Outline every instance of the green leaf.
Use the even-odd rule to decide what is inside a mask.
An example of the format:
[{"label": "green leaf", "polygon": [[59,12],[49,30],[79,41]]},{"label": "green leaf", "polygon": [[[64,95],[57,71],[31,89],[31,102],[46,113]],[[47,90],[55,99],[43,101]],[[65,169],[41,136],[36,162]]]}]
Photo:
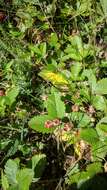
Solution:
[{"label": "green leaf", "polygon": [[71,115],[72,122],[73,121],[77,123],[77,127],[79,128],[83,128],[89,126],[90,122],[91,122],[91,118],[86,114],[79,112],[72,112]]},{"label": "green leaf", "polygon": [[91,6],[92,4],[90,0],[85,1],[87,0],[84,1],[84,0],[80,1],[77,1],[77,12],[78,16],[79,14],[83,16],[88,16],[90,13]]},{"label": "green leaf", "polygon": [[80,138],[92,145],[98,141],[99,139],[98,135],[95,129],[91,128],[86,128],[88,129],[81,129],[80,134]]},{"label": "green leaf", "polygon": [[3,190],[8,190],[9,186],[8,181],[6,175],[3,174],[3,171],[1,174],[1,178],[2,186]]},{"label": "green leaf", "polygon": [[[64,61],[64,59],[66,60],[66,59],[70,59],[70,58],[77,61],[82,61],[82,58],[80,54],[75,48],[72,47],[72,45],[68,45],[67,48],[65,49],[65,52],[67,55],[64,56],[63,61]],[[65,59],[65,58],[67,58]],[[66,57],[65,57],[66,56]]]},{"label": "green leaf", "polygon": [[6,96],[7,100],[6,104],[7,103],[10,107],[15,101],[17,96],[18,96],[19,92],[19,87],[13,87],[13,88],[9,90]]},{"label": "green leaf", "polygon": [[70,176],[69,177],[69,178],[66,182],[69,184],[77,183],[78,188],[80,188],[83,183],[90,179],[95,175],[98,173],[102,172],[103,171],[102,168],[102,164],[100,162],[96,162],[96,163],[89,164],[86,168],[86,171],[81,171],[75,174],[75,173]]},{"label": "green leaf", "polygon": [[96,129],[101,139],[103,136],[103,138],[107,137],[107,117],[103,117],[105,118],[102,118],[96,126]]},{"label": "green leaf", "polygon": [[17,174],[18,188],[20,190],[29,190],[29,187],[33,179],[34,175],[34,173],[32,169],[24,168],[26,169],[23,169],[19,170]]},{"label": "green leaf", "polygon": [[34,155],[32,158],[32,169],[34,170],[37,165],[41,159],[47,158],[46,157],[46,155],[44,154],[37,154],[39,155]]},{"label": "green leaf", "polygon": [[32,168],[35,172],[35,176],[37,182],[38,181],[42,174],[44,169],[45,169],[46,161],[46,155],[44,154],[39,154],[32,157]]},{"label": "green leaf", "polygon": [[81,114],[81,119],[79,120],[78,127],[80,128],[81,127],[85,127],[89,126],[89,125],[91,122],[91,118],[86,114]]},{"label": "green leaf", "polygon": [[65,114],[65,106],[62,100],[61,99],[60,94],[54,90],[53,89],[51,95],[49,95],[48,100],[46,102],[46,106],[48,113],[48,115],[44,115],[36,116],[29,121],[29,126],[33,129],[39,132],[46,133],[50,133],[54,131],[56,129],[53,127],[49,129],[45,127],[45,122],[49,120],[51,120],[57,118],[63,118]]},{"label": "green leaf", "polygon": [[13,145],[12,144],[8,150],[7,155],[7,157],[9,157],[13,155],[17,152],[19,143],[18,139],[16,139]]},{"label": "green leaf", "polygon": [[[6,148],[9,144],[11,141],[11,140],[4,139],[0,141],[0,150],[2,150]],[[0,127],[1,127],[1,126],[0,125]]]},{"label": "green leaf", "polygon": [[94,93],[96,86],[96,78],[95,74],[92,69],[87,69],[83,71],[83,76],[87,77],[88,79],[88,81],[93,93]]},{"label": "green leaf", "polygon": [[58,39],[57,34],[55,33],[51,33],[51,35],[49,41],[50,46],[55,47],[57,45]]},{"label": "green leaf", "polygon": [[80,72],[82,68],[82,64],[79,62],[72,64],[71,67],[71,77],[73,80],[77,80]]},{"label": "green leaf", "polygon": [[56,128],[51,128],[49,129],[44,127],[46,126],[44,126],[46,121],[53,119],[53,118],[48,115],[39,115],[41,116],[36,116],[32,118],[29,122],[29,126],[33,129],[39,132],[46,133],[50,133],[54,131],[55,129]]},{"label": "green leaf", "polygon": [[105,123],[106,125],[107,121],[107,117],[105,117],[101,119],[98,124],[100,124]]},{"label": "green leaf", "polygon": [[92,104],[97,110],[101,110],[102,111],[106,110],[107,104],[106,106],[106,102],[103,96],[97,95],[95,96],[93,96],[92,103]]},{"label": "green leaf", "polygon": [[107,94],[107,78],[102,78],[104,79],[99,80],[96,86],[95,91],[96,94],[103,94],[101,95],[106,94]]},{"label": "green leaf", "polygon": [[69,57],[73,59],[73,60],[80,61],[80,62],[86,57],[89,55],[93,54],[92,48],[88,45],[83,43],[81,37],[78,35],[73,35],[75,36],[71,36],[70,35],[69,40],[71,43],[72,44],[68,44],[66,50],[65,48],[65,53],[67,53]]},{"label": "green leaf", "polygon": [[44,58],[46,54],[46,42],[44,42],[40,44],[40,50],[42,58]]},{"label": "green leaf", "polygon": [[[90,91],[89,87],[88,87],[84,85],[80,90],[80,95],[82,98],[82,102],[90,102],[91,97],[90,96]],[[81,101],[79,100],[77,99],[77,101]]]},{"label": "green leaf", "polygon": [[105,15],[106,17],[107,15],[107,1],[105,0],[100,0],[101,5],[104,13]]},{"label": "green leaf", "polygon": [[107,142],[103,141],[99,140],[101,141],[99,141],[94,144],[93,144],[91,152],[92,152],[92,161],[102,161],[103,159],[107,154]]},{"label": "green leaf", "polygon": [[82,55],[83,51],[83,45],[81,37],[78,35],[73,35],[75,36],[71,36],[70,35],[69,40],[71,43],[73,48],[77,50],[78,50],[79,54]]},{"label": "green leaf", "polygon": [[18,164],[13,160],[9,159],[6,163],[4,172],[5,172],[7,178],[9,183],[13,185],[13,184],[17,184],[17,178],[16,177],[18,169]]},{"label": "green leaf", "polygon": [[62,100],[61,99],[60,94],[54,91],[53,91],[51,95],[49,95],[47,102],[47,107],[48,115],[54,118],[63,118],[65,114],[65,106]]},{"label": "green leaf", "polygon": [[94,163],[93,163],[87,166],[86,171],[87,171],[89,176],[92,177],[96,174],[99,173],[101,173],[103,171],[102,164],[101,162],[96,162]]},{"label": "green leaf", "polygon": [[88,181],[87,177],[88,178],[86,175],[86,172],[82,171],[84,172],[79,172],[74,174],[68,177],[70,178],[67,180],[66,181],[67,184],[71,184],[76,183],[77,184],[78,182],[78,186],[81,182],[84,183],[87,179]]},{"label": "green leaf", "polygon": [[101,63],[101,65],[98,65],[102,68],[105,68],[106,70],[107,66],[107,60],[102,60]]},{"label": "green leaf", "polygon": [[39,48],[38,44],[34,45],[30,44],[29,47],[29,48],[31,51],[32,52],[39,55],[40,56],[41,56],[41,52]]}]

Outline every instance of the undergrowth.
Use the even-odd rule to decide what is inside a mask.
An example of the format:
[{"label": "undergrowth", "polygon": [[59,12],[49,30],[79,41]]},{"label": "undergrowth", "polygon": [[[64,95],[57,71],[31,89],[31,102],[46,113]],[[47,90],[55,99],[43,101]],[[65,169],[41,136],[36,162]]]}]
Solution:
[{"label": "undergrowth", "polygon": [[90,190],[100,189],[105,190],[107,187],[107,129],[107,28],[107,0],[26,0],[0,0],[0,132],[0,161],[1,179],[0,184],[2,190],[60,190]]}]

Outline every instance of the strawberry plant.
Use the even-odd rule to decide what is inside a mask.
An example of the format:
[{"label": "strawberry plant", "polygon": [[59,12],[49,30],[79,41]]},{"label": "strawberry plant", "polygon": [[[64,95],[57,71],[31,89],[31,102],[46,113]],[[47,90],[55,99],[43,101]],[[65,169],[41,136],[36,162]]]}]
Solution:
[{"label": "strawberry plant", "polygon": [[0,0],[0,131],[0,166],[1,176],[0,185],[2,190],[28,190],[32,189],[43,190],[47,189],[56,190],[67,190],[71,189],[73,190],[106,189],[107,185],[106,179],[107,167],[107,72],[107,54],[106,49],[107,37],[107,4],[106,0],[61,0],[30,0]]},{"label": "strawberry plant", "polygon": [[[30,185],[33,180],[38,181],[39,177],[38,172],[36,168],[36,166],[37,168],[39,163],[39,171],[40,169],[39,173],[39,175],[43,169],[43,165],[45,164],[45,155],[41,154],[42,155],[36,155],[32,157],[32,168],[24,168],[20,169],[19,166],[19,162],[21,161],[17,158],[14,160],[9,159],[6,164],[5,167],[4,174],[2,171],[2,184],[3,190],[8,190],[13,189],[17,190],[18,189],[23,190],[21,189],[25,190],[28,190]],[[36,172],[34,177],[34,171],[35,169],[37,173]],[[34,178],[37,174],[38,178]],[[41,166],[40,162],[43,164]],[[42,160],[42,163],[41,161]],[[41,169],[42,167],[42,170]]]}]

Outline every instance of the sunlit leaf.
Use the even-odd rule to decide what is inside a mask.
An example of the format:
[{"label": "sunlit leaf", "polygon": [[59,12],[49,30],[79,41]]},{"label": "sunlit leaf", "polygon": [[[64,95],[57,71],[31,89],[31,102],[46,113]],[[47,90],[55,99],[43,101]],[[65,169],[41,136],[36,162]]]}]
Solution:
[{"label": "sunlit leaf", "polygon": [[59,85],[63,84],[61,85],[67,85],[68,83],[68,82],[65,78],[64,76],[59,73],[55,73],[51,71],[46,70],[42,70],[39,74],[42,78],[53,83],[54,84]]}]

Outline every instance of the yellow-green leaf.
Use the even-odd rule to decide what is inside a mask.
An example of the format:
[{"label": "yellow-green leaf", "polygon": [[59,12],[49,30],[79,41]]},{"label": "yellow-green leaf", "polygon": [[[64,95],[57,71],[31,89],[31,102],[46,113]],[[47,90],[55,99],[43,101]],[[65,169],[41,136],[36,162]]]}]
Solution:
[{"label": "yellow-green leaf", "polygon": [[67,85],[68,83],[68,82],[62,74],[51,72],[53,71],[43,70],[38,74],[43,78],[43,79],[53,83],[54,84],[59,85],[57,84]]}]

